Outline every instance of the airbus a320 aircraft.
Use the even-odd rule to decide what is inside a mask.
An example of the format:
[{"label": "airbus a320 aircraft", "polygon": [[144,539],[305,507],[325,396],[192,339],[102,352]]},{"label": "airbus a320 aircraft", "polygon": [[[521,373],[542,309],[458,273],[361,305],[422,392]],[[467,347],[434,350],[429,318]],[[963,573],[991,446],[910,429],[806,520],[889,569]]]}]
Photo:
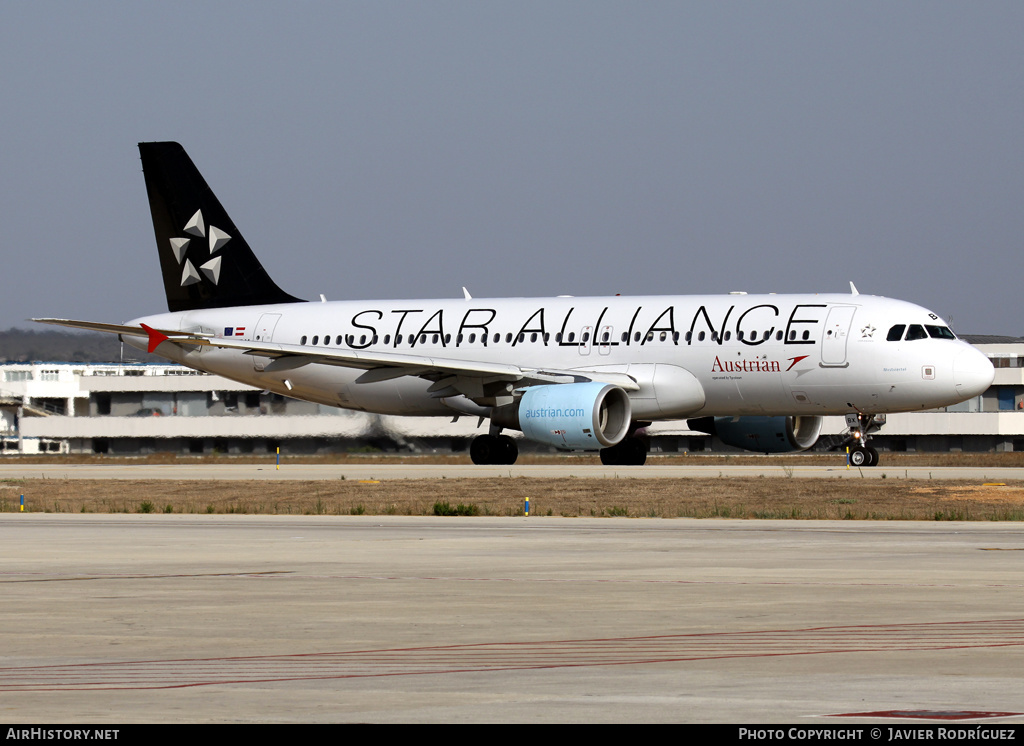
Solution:
[{"label": "airbus a320 aircraft", "polygon": [[783,452],[807,449],[817,441],[824,415],[846,415],[854,443],[850,458],[856,465],[875,465],[879,454],[865,443],[887,413],[943,407],[980,394],[993,382],[994,368],[981,352],[957,338],[936,314],[907,302],[858,294],[851,282],[851,294],[612,297],[533,299],[473,299],[376,301],[305,302],[281,290],[269,276],[181,146],[172,142],[139,144],[169,311],[119,324],[53,319],[37,321],[118,334],[126,343],[188,366],[284,395],[345,408],[392,415],[473,416],[490,422],[489,432],[473,439],[470,455],[475,464],[512,464],[518,456],[517,441],[502,431],[521,431],[525,439],[567,450],[599,450],[604,464],[641,465],[648,451],[638,432],[655,421],[689,418],[689,428],[715,434],[725,443],[752,451]]}]

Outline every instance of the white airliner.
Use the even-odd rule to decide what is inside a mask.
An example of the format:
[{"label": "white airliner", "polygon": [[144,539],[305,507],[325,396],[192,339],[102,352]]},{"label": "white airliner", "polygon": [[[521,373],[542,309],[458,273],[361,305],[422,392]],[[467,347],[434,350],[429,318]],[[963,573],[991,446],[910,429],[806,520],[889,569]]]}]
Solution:
[{"label": "white airliner", "polygon": [[568,450],[599,450],[604,464],[643,465],[648,452],[641,431],[653,421],[689,418],[690,428],[713,434],[729,444],[757,452],[803,451],[817,442],[823,415],[846,415],[852,438],[851,460],[858,465],[875,465],[879,454],[865,443],[887,413],[944,407],[981,394],[993,382],[994,368],[981,352],[957,338],[936,314],[908,302],[858,294],[851,283],[851,294],[476,299],[375,301],[307,302],[286,294],[271,280],[182,147],[170,142],[140,144],[169,311],[118,325],[58,319],[36,321],[119,334],[125,342],[185,365],[284,395],[345,408],[392,415],[473,416],[490,420],[489,432],[474,439],[470,455],[476,464],[512,464],[518,456],[516,441],[501,431],[521,431],[526,439]]}]

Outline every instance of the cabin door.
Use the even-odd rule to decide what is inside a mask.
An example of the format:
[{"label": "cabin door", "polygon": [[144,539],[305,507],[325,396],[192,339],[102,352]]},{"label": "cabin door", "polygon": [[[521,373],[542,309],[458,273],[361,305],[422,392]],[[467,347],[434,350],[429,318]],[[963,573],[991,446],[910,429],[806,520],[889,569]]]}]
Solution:
[{"label": "cabin door", "polygon": [[823,366],[836,367],[846,367],[847,363],[847,344],[854,314],[857,306],[835,306],[830,309],[823,329],[821,362]]},{"label": "cabin door", "polygon": [[[266,313],[261,315],[252,336],[253,341],[260,342],[268,342],[272,341],[274,332],[276,325],[280,319],[281,314]],[[263,356],[252,355],[254,370],[262,372],[271,359]]]}]

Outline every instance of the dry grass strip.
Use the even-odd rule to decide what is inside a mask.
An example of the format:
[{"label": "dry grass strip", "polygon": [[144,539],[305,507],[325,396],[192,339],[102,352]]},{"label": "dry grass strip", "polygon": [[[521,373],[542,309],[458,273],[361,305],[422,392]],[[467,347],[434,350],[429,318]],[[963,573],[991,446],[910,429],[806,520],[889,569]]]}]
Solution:
[{"label": "dry grass strip", "polygon": [[921,520],[1024,520],[1024,482],[1010,482],[1003,486],[985,486],[976,481],[748,478],[684,479],[521,478],[467,479],[382,480],[374,484],[342,479],[327,481],[67,480],[7,480],[0,489],[0,512],[19,512],[19,495],[25,494],[26,511],[60,513],[225,513],[287,515],[434,515],[436,504],[464,505],[475,515],[522,516],[525,498],[530,498],[532,515],[731,518]]}]

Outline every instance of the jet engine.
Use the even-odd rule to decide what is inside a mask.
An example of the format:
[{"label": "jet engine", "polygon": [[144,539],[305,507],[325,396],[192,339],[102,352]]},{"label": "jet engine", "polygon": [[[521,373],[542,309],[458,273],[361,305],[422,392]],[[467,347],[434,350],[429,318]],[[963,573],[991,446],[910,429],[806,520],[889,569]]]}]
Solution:
[{"label": "jet engine", "polygon": [[693,430],[717,436],[723,443],[750,451],[766,453],[782,453],[802,451],[812,447],[818,439],[823,421],[821,416],[748,416],[739,418],[721,417],[705,417],[687,420],[688,427]]},{"label": "jet engine", "polygon": [[627,435],[631,418],[631,403],[626,391],[614,385],[596,382],[543,385],[527,388],[515,404],[495,408],[492,412],[492,422],[502,427],[521,430],[527,439],[564,449],[593,450],[614,446]]}]

